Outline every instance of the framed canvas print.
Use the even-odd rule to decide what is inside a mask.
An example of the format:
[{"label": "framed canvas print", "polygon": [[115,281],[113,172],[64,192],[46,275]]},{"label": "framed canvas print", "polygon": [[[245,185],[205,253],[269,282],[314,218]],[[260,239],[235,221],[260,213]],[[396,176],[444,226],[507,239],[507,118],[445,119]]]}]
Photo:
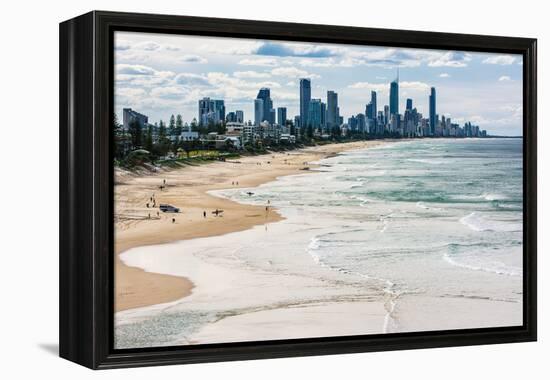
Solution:
[{"label": "framed canvas print", "polygon": [[529,341],[536,340],[536,39],[453,34],[95,11],[60,24],[60,356],[92,368],[106,368]]}]

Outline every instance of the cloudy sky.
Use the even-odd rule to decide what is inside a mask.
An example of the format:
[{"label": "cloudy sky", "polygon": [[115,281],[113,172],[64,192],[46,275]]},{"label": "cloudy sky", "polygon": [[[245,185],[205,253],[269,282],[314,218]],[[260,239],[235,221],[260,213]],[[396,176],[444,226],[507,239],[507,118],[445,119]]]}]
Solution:
[{"label": "cloudy sky", "polygon": [[312,82],[312,98],[326,99],[327,89],[338,92],[340,111],[346,120],[352,115],[364,112],[372,90],[378,91],[378,109],[389,103],[389,82],[394,79],[399,67],[400,89],[400,111],[404,111],[406,98],[412,98],[414,106],[427,118],[429,88],[434,85],[437,91],[437,112],[461,123],[470,120],[492,134],[522,135],[522,57],[518,55],[484,54],[467,52],[284,42],[274,41],[182,36],[127,32],[117,32],[115,36],[115,104],[117,114],[122,121],[122,107],[129,107],[149,116],[149,121],[168,120],[171,114],[181,114],[187,123],[197,116],[199,99],[206,96],[225,100],[227,111],[244,110],[246,120],[253,119],[253,101],[260,87],[270,87],[274,108],[287,106],[289,119],[299,112],[299,78],[310,78]]}]

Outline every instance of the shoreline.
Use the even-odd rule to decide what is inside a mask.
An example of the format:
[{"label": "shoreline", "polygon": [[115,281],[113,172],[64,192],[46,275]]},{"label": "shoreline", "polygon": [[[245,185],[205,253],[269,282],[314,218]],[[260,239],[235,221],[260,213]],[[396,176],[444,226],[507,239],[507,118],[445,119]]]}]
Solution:
[{"label": "shoreline", "polygon": [[[190,295],[195,285],[188,278],[150,272],[124,264],[120,258],[121,254],[132,248],[169,243],[190,239],[217,236],[249,229],[255,226],[279,221],[284,219],[275,209],[265,210],[263,206],[246,205],[211,195],[210,191],[231,188],[249,188],[273,181],[278,177],[309,172],[303,169],[313,167],[312,162],[347,151],[368,148],[387,143],[393,140],[374,140],[317,146],[294,151],[244,157],[238,160],[225,162],[214,162],[202,165],[190,166],[142,175],[118,170],[115,175],[115,312],[176,301]],[[182,213],[172,214],[157,213],[158,208],[146,208],[152,196],[158,204],[167,203],[180,208]],[[219,217],[212,214],[214,209],[225,210]],[[158,189],[165,179],[167,184],[164,190]]]},{"label": "shoreline", "polygon": [[[117,347],[124,348],[216,343],[254,340],[260,337],[264,340],[363,333],[368,334],[508,326],[521,324],[521,283],[518,276],[512,277],[481,268],[494,268],[492,257],[470,256],[487,242],[500,241],[498,231],[508,231],[518,216],[503,215],[508,224],[497,224],[498,229],[488,237],[460,220],[471,212],[470,199],[480,199],[476,207],[489,222],[502,219],[502,214],[496,215],[483,187],[478,187],[467,193],[453,187],[448,188],[445,199],[436,198],[433,208],[419,207],[415,192],[403,202],[384,202],[388,197],[362,197],[370,191],[381,192],[394,186],[390,178],[397,178],[390,170],[417,170],[421,164],[424,181],[429,181],[431,171],[447,173],[439,161],[428,161],[435,154],[421,144],[415,147],[387,144],[388,149],[343,149],[350,153],[316,162],[315,175],[272,175],[278,160],[265,169],[275,181],[242,190],[221,184],[203,186],[203,190],[219,187],[209,193],[214,197],[240,202],[232,214],[248,204],[261,209],[271,202],[283,218],[279,222],[202,238],[185,239],[168,244],[136,247],[123,253],[121,259],[127,264],[155,273],[189,279],[195,286],[191,294],[173,301],[118,312],[115,316]],[[517,246],[508,244],[495,258],[498,267],[518,268]],[[253,166],[243,169],[244,174],[257,178],[258,161],[274,160],[273,156],[260,156],[249,162]],[[517,201],[513,189],[489,197]],[[455,251],[462,238],[475,243],[463,253]],[[463,206],[446,208],[446,199],[453,200],[456,195],[464,200]],[[359,254],[371,255],[371,262],[366,267],[353,258]],[[393,252],[395,237],[404,239],[407,248]],[[342,256],[326,250],[341,246],[341,241],[348,241]],[[431,239],[417,240],[414,236],[424,236],[435,228],[439,232]],[[218,165],[208,174],[219,176],[224,165]],[[334,157],[333,152],[316,152],[315,157]],[[394,253],[387,257],[376,254],[387,247]],[[450,254],[456,255],[457,264],[444,259]],[[391,162],[384,161],[389,151],[395,157]],[[295,153],[295,159],[303,165],[303,155]],[[221,225],[230,224],[227,219],[215,218]],[[204,235],[216,232],[202,225]],[[367,248],[359,253],[357,242]],[[406,237],[399,232],[404,228],[409,232]],[[417,278],[417,269],[423,272],[422,278]],[[429,192],[425,201],[432,202]],[[477,152],[471,146],[466,152]]]}]

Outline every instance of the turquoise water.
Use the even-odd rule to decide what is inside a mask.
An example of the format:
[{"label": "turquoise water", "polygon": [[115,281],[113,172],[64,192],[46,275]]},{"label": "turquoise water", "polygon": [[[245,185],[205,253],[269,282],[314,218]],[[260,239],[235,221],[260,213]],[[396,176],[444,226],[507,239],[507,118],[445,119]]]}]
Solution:
[{"label": "turquoise water", "polygon": [[[316,262],[341,272],[382,279],[391,285],[393,291],[401,293],[412,292],[441,296],[484,297],[521,303],[522,251],[522,139],[434,139],[399,142],[365,150],[350,152],[322,161],[319,173],[284,178],[256,189],[253,202],[261,205],[269,200],[291,219],[298,214],[309,216],[309,223],[323,225],[323,232],[311,237],[307,249]],[[242,202],[252,202],[244,191],[224,194]]]},{"label": "turquoise water", "polygon": [[[312,305],[336,305],[347,302],[360,303],[380,302],[384,322],[377,326],[357,324],[356,334],[376,331],[385,333],[460,328],[520,325],[522,316],[522,139],[427,139],[386,143],[377,147],[349,152],[320,161],[317,169],[302,174],[283,177],[255,188],[213,191],[214,195],[245,203],[274,206],[286,217],[283,221],[225,235],[129,250],[120,257],[127,263],[149,271],[191,278],[196,286],[191,295],[173,303],[116,313],[116,346],[120,348],[225,342],[232,332],[220,328],[217,335],[200,335],[204,328],[224,319],[256,312]],[[253,337],[260,340],[266,339],[311,337],[312,332],[303,330],[302,335],[284,335],[288,321],[274,318],[271,322],[278,334]],[[339,318],[337,314],[328,313],[320,318]],[[249,327],[245,324],[233,329],[246,331]]]}]

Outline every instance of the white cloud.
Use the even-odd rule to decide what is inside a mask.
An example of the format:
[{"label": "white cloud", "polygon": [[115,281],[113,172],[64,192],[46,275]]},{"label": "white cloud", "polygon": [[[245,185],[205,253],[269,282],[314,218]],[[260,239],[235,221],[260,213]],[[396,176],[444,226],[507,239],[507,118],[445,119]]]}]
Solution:
[{"label": "white cloud", "polygon": [[521,104],[509,104],[507,105],[503,105],[498,109],[510,115],[515,118],[521,118],[523,115],[523,108]]},{"label": "white cloud", "polygon": [[348,88],[355,89],[367,89],[375,91],[384,91],[388,90],[390,84],[386,83],[379,83],[361,82],[357,82],[352,84],[348,85]]},{"label": "white cloud", "polygon": [[457,51],[449,51],[440,56],[433,59],[428,62],[428,66],[433,67],[466,67],[471,59],[471,54],[463,52]]},{"label": "white cloud", "polygon": [[[348,88],[357,89],[367,89],[382,92],[389,91],[390,83],[377,83],[361,82],[357,82],[347,86]],[[400,89],[408,89],[414,91],[425,91],[430,89],[430,85],[426,83],[418,81],[400,81],[399,84]]]},{"label": "white cloud", "polygon": [[505,76],[507,75],[499,77],[498,81],[502,82],[507,81],[512,81],[511,77],[509,76]]},{"label": "white cloud", "polygon": [[133,97],[139,96],[143,96],[147,93],[146,92],[143,88],[127,87],[118,87],[116,90],[116,96]]},{"label": "white cloud", "polygon": [[181,85],[190,86],[208,86],[211,84],[210,83],[208,79],[205,75],[194,74],[190,73],[181,73],[176,76],[175,81],[177,83]]},{"label": "white cloud", "polygon": [[268,58],[260,58],[256,59],[244,59],[238,62],[238,64],[242,65],[251,66],[277,66],[277,61],[276,59]]},{"label": "white cloud", "polygon": [[159,50],[161,47],[161,45],[155,42],[151,41],[143,41],[145,42],[141,42],[134,45],[133,48],[140,50],[153,51]]},{"label": "white cloud", "polygon": [[198,55],[185,55],[180,58],[180,62],[187,63],[199,63],[203,64],[208,62],[207,59]]},{"label": "white cloud", "polygon": [[487,58],[482,61],[483,64],[487,64],[506,65],[510,65],[514,63],[516,59],[514,56],[508,55],[495,55],[497,56],[492,56]]},{"label": "white cloud", "polygon": [[186,95],[187,91],[180,87],[156,87],[151,90],[150,95],[153,97],[161,98],[166,99],[180,99],[184,97]]},{"label": "white cloud", "polygon": [[166,44],[167,45],[163,45],[163,47],[165,50],[172,51],[179,51],[180,49],[180,48],[174,45]]},{"label": "white cloud", "polygon": [[303,70],[293,67],[280,67],[271,70],[271,74],[275,76],[280,76],[292,78],[306,78],[317,79],[321,77],[316,74],[308,73],[307,71]]},{"label": "white cloud", "polygon": [[130,42],[126,40],[116,39],[115,42],[115,50],[121,50],[119,51],[129,50],[131,47]]},{"label": "white cloud", "polygon": [[438,76],[442,78],[447,78],[451,76],[447,73],[442,73]]},{"label": "white cloud", "polygon": [[156,86],[164,85],[171,81],[175,77],[175,73],[168,71],[158,71],[151,67],[143,65],[117,64],[115,67],[115,79],[118,83],[126,85],[142,86],[147,87],[155,85]]},{"label": "white cloud", "polygon": [[405,89],[409,89],[419,91],[429,90],[432,87],[428,84],[423,82],[417,81],[401,81],[403,82],[399,82],[399,87]]},{"label": "white cloud", "polygon": [[272,76],[269,73],[253,71],[238,71],[233,73],[233,76],[239,78],[268,78]]},{"label": "white cloud", "polygon": [[117,64],[116,67],[116,71],[118,74],[137,75],[153,75],[156,71],[152,68],[147,66],[141,65],[121,64]]}]

